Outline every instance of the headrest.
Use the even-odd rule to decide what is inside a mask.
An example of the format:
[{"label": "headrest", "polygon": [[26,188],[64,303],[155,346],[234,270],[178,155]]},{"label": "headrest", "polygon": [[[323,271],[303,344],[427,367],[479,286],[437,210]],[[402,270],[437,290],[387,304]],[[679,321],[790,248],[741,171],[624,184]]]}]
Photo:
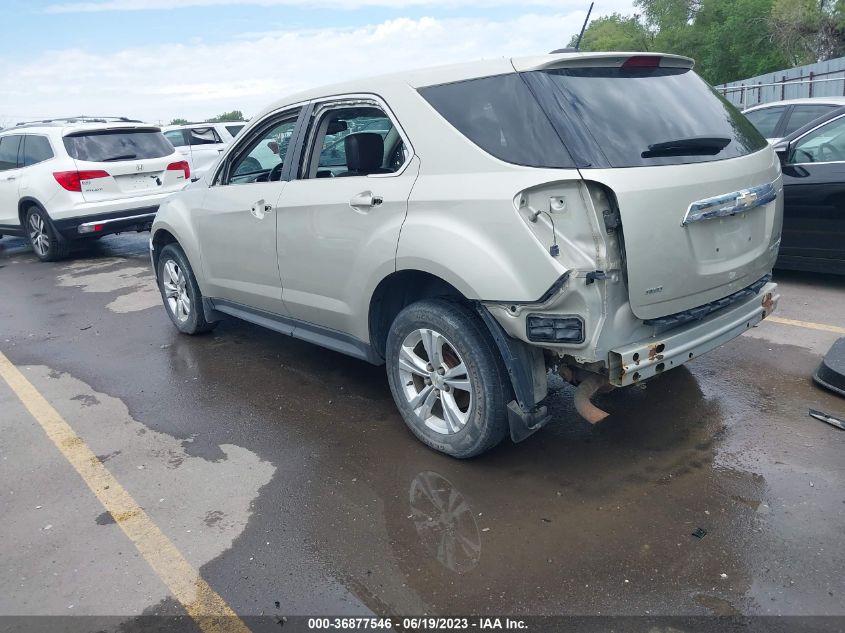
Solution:
[{"label": "headrest", "polygon": [[344,140],[347,166],[348,170],[356,172],[371,172],[382,167],[384,155],[384,142],[381,134],[370,132],[360,132],[347,135]]}]

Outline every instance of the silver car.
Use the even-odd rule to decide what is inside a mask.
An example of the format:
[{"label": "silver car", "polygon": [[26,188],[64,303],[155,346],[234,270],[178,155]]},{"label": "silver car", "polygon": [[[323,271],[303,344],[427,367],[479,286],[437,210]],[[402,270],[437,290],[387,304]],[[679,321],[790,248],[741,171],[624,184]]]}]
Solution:
[{"label": "silver car", "polygon": [[576,386],[575,407],[592,423],[607,415],[590,401],[594,393],[639,383],[730,341],[774,311],[779,297],[770,275],[780,241],[783,202],[780,165],[771,147],[747,120],[693,72],[690,58],[638,53],[567,53],[527,58],[501,59],[416,71],[316,89],[279,101],[254,118],[206,175],[161,205],[152,229],[151,257],[167,313],[177,328],[188,335],[207,331],[225,316],[238,317],[376,364],[385,364],[392,394],[407,426],[424,444],[461,459],[489,450],[507,436],[518,442],[546,424],[547,372],[556,371]]}]

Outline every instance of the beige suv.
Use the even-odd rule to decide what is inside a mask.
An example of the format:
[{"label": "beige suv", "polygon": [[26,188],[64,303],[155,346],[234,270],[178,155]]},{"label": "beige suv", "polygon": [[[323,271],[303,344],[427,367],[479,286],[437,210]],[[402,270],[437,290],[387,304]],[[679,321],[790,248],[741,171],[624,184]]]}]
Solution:
[{"label": "beige suv", "polygon": [[769,277],[780,243],[782,205],[780,165],[773,151],[752,125],[693,72],[691,59],[657,54],[585,53],[483,61],[352,82],[294,95],[273,105],[253,119],[210,172],[162,205],[152,228],[151,256],[167,312],[178,330],[191,335],[208,330],[223,316],[234,316],[386,367],[391,390],[407,427],[427,445],[456,457],[474,457],[510,436],[517,442],[546,424],[547,372],[554,370],[578,387],[575,407],[592,423],[607,415],[589,401],[594,393],[647,380],[733,339],[771,313],[780,297]]}]

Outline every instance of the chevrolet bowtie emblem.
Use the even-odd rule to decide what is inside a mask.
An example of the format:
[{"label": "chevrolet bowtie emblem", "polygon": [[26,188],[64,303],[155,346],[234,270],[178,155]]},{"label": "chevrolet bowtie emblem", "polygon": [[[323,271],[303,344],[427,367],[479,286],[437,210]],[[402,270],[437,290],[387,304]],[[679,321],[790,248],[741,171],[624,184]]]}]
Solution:
[{"label": "chevrolet bowtie emblem", "polygon": [[736,199],[737,205],[746,206],[753,204],[757,200],[758,196],[756,193],[747,191],[741,193]]}]

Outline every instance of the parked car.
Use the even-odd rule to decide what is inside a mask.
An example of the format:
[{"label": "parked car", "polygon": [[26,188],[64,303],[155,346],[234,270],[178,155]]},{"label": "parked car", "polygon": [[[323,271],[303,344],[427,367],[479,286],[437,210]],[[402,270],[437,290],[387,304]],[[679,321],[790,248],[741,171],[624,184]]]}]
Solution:
[{"label": "parked car", "polygon": [[42,261],[53,261],[66,256],[73,242],[124,231],[149,229],[161,200],[185,186],[190,177],[189,165],[163,137],[160,128],[136,121],[74,118],[28,123],[4,130],[0,135],[0,234],[27,236],[36,255]]},{"label": "parked car", "polygon": [[800,98],[763,104],[746,109],[742,112],[772,144],[776,144],[780,139],[791,134],[808,123],[845,105],[845,97],[833,97]]},{"label": "parked car", "polygon": [[[589,401],[595,392],[639,383],[732,340],[774,311],[779,295],[770,275],[779,244],[782,213],[780,166],[772,147],[735,108],[725,102],[692,70],[693,60],[669,54],[581,53],[484,61],[356,81],[301,93],[278,101],[250,122],[212,171],[161,206],[152,229],[151,256],[166,312],[178,330],[189,335],[207,331],[228,314],[376,364],[385,364],[392,394],[405,423],[422,442],[453,457],[472,457],[495,446],[508,434],[517,442],[547,423],[547,371],[555,370],[577,386],[574,406],[592,423],[607,415]],[[323,152],[329,135],[344,137],[343,164]],[[269,162],[263,148],[282,133],[292,141]],[[385,133],[359,130],[362,120],[375,121]]]},{"label": "parked car", "polygon": [[776,266],[780,268],[812,271],[816,272],[845,274],[845,108],[839,108],[803,127],[781,141],[775,148],[783,163],[784,211],[782,242]]},{"label": "parked car", "polygon": [[189,162],[194,180],[199,179],[215,162],[224,150],[233,140],[246,124],[245,122],[220,122],[218,123],[201,123],[171,126],[167,126],[163,128],[164,135],[170,142]]}]

